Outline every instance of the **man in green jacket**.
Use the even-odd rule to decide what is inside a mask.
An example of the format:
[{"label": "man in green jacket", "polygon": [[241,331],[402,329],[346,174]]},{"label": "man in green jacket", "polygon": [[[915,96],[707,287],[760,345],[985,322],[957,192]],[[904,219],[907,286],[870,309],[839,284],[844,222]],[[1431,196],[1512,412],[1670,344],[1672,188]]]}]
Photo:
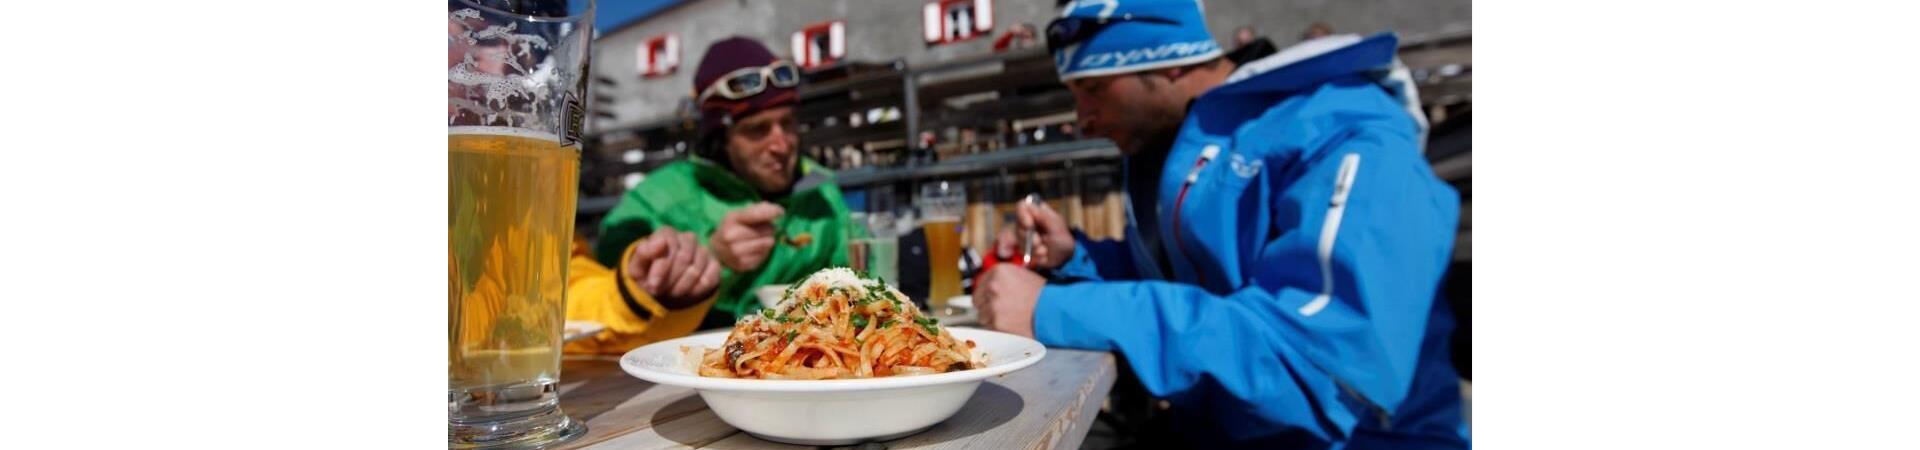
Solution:
[{"label": "man in green jacket", "polygon": [[[628,192],[602,222],[594,258],[610,267],[622,267],[621,274],[668,309],[682,309],[713,302],[700,329],[723,327],[761,308],[754,290],[762,286],[795,283],[818,269],[847,265],[848,210],[829,170],[799,155],[797,121],[794,115],[800,71],[789,62],[781,61],[762,45],[748,38],[734,37],[711,44],[695,75],[696,101],[702,113],[696,156],[661,167]],[[653,252],[632,251],[648,237],[677,232],[691,232],[722,266],[719,285],[705,293],[688,290],[703,276]]]}]

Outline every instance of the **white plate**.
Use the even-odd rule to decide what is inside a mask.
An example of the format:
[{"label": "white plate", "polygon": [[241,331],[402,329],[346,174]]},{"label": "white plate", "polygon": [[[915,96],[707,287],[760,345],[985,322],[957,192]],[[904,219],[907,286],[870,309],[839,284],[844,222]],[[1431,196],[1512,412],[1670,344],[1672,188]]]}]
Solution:
[{"label": "white plate", "polygon": [[1030,366],[1043,358],[1047,349],[1034,340],[1005,333],[962,327],[947,327],[958,340],[975,340],[975,353],[984,353],[990,363],[984,368],[928,375],[838,380],[769,380],[698,377],[697,357],[687,358],[681,347],[695,345],[710,349],[724,345],[727,329],[645,345],[622,356],[620,366],[632,376],[657,384],[695,388],[711,409],[726,423],[763,439],[803,445],[845,445],[868,441],[893,439],[922,431],[954,415],[966,402],[983,380]]},{"label": "white plate", "polygon": [[570,342],[591,337],[601,331],[605,329],[605,326],[597,322],[591,321],[580,321],[570,320],[565,322],[563,334],[563,342]]},{"label": "white plate", "polygon": [[968,295],[962,295],[949,298],[947,302],[947,310],[936,312],[935,317],[941,320],[940,324],[954,326],[979,326],[979,320],[977,312],[973,306],[973,298]]}]

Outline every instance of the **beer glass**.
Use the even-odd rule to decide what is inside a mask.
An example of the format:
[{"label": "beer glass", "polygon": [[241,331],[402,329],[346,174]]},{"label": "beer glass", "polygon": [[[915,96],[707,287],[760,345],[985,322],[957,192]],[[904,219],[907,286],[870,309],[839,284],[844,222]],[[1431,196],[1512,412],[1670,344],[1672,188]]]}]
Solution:
[{"label": "beer glass", "polygon": [[881,278],[891,285],[898,285],[898,261],[899,233],[895,227],[895,214],[891,211],[880,211],[868,215],[865,225],[870,231],[866,246],[868,257],[868,272]]},{"label": "beer glass", "polygon": [[592,0],[579,1],[570,9],[567,1],[449,0],[448,25],[449,242],[448,443],[450,448],[538,448],[577,438],[585,432],[583,424],[566,416],[559,408],[557,390],[565,309],[563,295],[574,220],[588,51],[592,27]]},{"label": "beer glass", "polygon": [[961,239],[960,223],[966,207],[966,193],[963,184],[944,181],[923,184],[913,204],[922,211],[922,222],[929,258],[929,292],[927,302],[933,315],[948,314],[947,305],[949,299],[962,294],[959,272]]},{"label": "beer glass", "polygon": [[849,221],[842,231],[843,235],[843,242],[846,242],[849,267],[857,273],[870,274],[871,266],[869,247],[871,234],[866,230],[867,213],[861,212],[851,212],[849,216]]},{"label": "beer glass", "polygon": [[879,212],[875,213],[855,212],[850,214],[851,223],[847,227],[845,232],[848,249],[849,265],[855,271],[877,277],[885,281],[889,286],[897,286],[897,253],[898,243],[897,232],[892,229],[894,223],[891,212]]}]

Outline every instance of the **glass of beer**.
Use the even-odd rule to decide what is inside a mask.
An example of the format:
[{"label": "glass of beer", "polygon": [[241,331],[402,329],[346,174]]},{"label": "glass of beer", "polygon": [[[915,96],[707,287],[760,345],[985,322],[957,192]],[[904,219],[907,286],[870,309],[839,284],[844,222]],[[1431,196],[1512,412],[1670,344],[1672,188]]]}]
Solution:
[{"label": "glass of beer", "polygon": [[865,224],[871,232],[865,246],[868,257],[868,273],[881,278],[891,285],[898,285],[898,233],[895,227],[895,214],[891,211],[879,211],[869,215]]},{"label": "glass of beer", "polygon": [[870,274],[872,269],[871,265],[869,244],[871,240],[870,235],[866,228],[867,214],[863,212],[851,212],[849,216],[849,221],[843,230],[843,240],[846,244],[848,252],[848,266],[857,273],[865,273]]},{"label": "glass of beer", "polygon": [[449,241],[448,442],[449,448],[538,448],[577,438],[586,431],[583,424],[566,416],[559,408],[557,391],[565,310],[563,295],[574,222],[587,63],[592,26],[592,0],[518,1],[450,0],[448,20]]},{"label": "glass of beer", "polygon": [[961,239],[961,219],[966,209],[966,193],[963,184],[944,181],[937,181],[922,185],[914,203],[920,210],[929,258],[929,292],[927,301],[932,313],[938,315],[948,314],[948,299],[962,294],[959,272]]}]

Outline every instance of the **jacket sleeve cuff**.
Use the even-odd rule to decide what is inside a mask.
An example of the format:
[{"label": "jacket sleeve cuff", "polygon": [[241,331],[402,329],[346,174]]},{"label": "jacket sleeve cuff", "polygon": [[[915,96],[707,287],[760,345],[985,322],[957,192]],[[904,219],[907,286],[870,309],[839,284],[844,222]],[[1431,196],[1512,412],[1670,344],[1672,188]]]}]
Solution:
[{"label": "jacket sleeve cuff", "polygon": [[1058,268],[1053,271],[1053,276],[1087,280],[1098,280],[1102,279],[1088,248],[1085,244],[1087,237],[1076,230],[1073,234],[1075,238],[1075,249],[1071,257]]},{"label": "jacket sleeve cuff", "polygon": [[619,285],[619,292],[623,302],[635,315],[643,321],[650,321],[654,317],[665,315],[668,309],[637,286],[637,282],[626,275],[625,262],[631,260],[633,254],[641,243],[646,241],[642,238],[629,245],[622,253],[619,264],[612,268]]}]

